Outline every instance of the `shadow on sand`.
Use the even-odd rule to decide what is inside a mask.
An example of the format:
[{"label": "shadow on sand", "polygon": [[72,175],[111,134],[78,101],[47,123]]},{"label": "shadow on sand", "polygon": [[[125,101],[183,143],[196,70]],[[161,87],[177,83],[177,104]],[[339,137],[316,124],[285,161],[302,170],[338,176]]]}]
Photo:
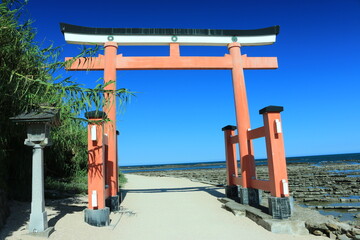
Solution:
[{"label": "shadow on sand", "polygon": [[52,207],[53,210],[57,212],[52,218],[52,216],[48,216],[48,223],[49,227],[55,227],[56,223],[63,217],[68,214],[74,213],[75,212],[79,212],[83,211],[86,207],[87,202],[75,197],[73,198],[69,198],[65,199],[55,200],[47,202],[47,206]]},{"label": "shadow on sand", "polygon": [[225,194],[222,193],[217,190],[224,189],[221,187],[208,186],[206,187],[196,187],[176,188],[169,188],[149,189],[121,189],[122,200],[123,199],[125,199],[127,193],[148,193],[152,194],[157,193],[176,192],[196,192],[198,191],[205,192],[217,198],[225,197]]},{"label": "shadow on sand", "polygon": [[[0,239],[4,239],[10,236],[17,231],[24,231],[24,234],[27,233],[27,225],[30,217],[31,207],[31,202],[26,202],[10,201],[10,215],[7,220],[6,223],[0,231]],[[48,216],[48,227],[54,227],[56,232],[55,225],[59,220],[67,214],[82,211],[86,208],[86,202],[80,198],[76,197],[71,197],[71,198],[51,200],[46,200],[46,209]]]},{"label": "shadow on sand", "polygon": [[[127,193],[147,193],[152,194],[156,193],[177,192],[193,192],[200,191],[205,192],[217,198],[224,198],[227,196],[218,190],[223,189],[223,187],[209,186],[206,187],[196,187],[176,188],[169,188],[149,189],[121,189],[121,200],[123,201],[125,198]],[[261,204],[255,207],[264,213],[269,214],[269,210],[268,206],[265,206]]]}]

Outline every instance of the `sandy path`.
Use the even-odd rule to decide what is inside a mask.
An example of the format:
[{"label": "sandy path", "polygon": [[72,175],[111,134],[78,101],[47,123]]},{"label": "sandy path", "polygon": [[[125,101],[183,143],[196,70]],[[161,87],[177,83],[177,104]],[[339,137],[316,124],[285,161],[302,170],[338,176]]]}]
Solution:
[{"label": "sandy path", "polygon": [[[324,237],[306,236],[295,236],[270,233],[245,217],[236,217],[231,213],[221,208],[222,204],[216,199],[224,194],[223,189],[200,183],[190,181],[186,179],[149,177],[132,175],[127,175],[128,181],[125,190],[125,197],[121,207],[129,213],[123,214],[112,214],[112,226],[100,228],[90,226],[84,222],[82,210],[86,205],[85,199],[74,199],[68,202],[55,202],[47,208],[50,225],[55,226],[55,231],[48,239],[74,239],[78,240],[101,239],[116,239],[127,240],[134,239],[159,240],[166,239],[199,240],[204,239],[209,240],[214,239],[219,240],[234,239],[255,240],[259,239],[274,240],[282,240],[329,239]],[[8,222],[0,234],[0,239],[21,239],[25,240],[34,238],[25,234],[26,218],[29,204],[16,203],[13,213]]]}]

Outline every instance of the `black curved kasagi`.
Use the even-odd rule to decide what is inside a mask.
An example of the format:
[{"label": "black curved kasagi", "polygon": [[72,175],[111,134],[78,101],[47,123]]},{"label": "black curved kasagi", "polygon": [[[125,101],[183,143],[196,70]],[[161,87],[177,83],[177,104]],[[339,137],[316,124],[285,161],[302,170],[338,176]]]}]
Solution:
[{"label": "black curved kasagi", "polygon": [[249,30],[239,30],[199,29],[191,29],[155,28],[98,28],[78,26],[65,23],[60,23],[60,28],[62,33],[75,33],[79,34],[100,35],[158,35],[156,36],[163,35],[204,36],[256,36],[277,35],[279,34],[280,26],[277,25],[275,26],[265,28]]}]

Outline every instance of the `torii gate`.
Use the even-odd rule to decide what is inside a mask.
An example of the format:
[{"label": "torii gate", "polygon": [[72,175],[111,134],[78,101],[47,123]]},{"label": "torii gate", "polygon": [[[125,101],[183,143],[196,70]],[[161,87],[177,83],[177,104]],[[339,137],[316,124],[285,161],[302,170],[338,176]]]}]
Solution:
[{"label": "torii gate", "polygon": [[[104,55],[85,59],[77,59],[67,70],[79,71],[84,70],[104,70],[104,82],[116,81],[116,70],[160,70],[205,69],[228,69],[232,71],[232,75],[235,104],[237,129],[238,135],[233,135],[236,127],[228,126],[223,129],[230,142],[227,141],[227,162],[228,180],[227,195],[234,196],[234,191],[240,198],[240,203],[251,204],[252,198],[247,197],[253,194],[246,189],[256,189],[271,190],[272,196],[276,198],[288,198],[286,163],[283,148],[282,137],[279,143],[271,145],[271,140],[267,146],[268,151],[281,152],[274,158],[282,164],[272,165],[269,160],[270,178],[270,183],[264,183],[265,181],[256,180],[255,165],[251,140],[258,137],[262,137],[273,132],[272,127],[274,119],[270,119],[267,126],[250,131],[250,121],[243,70],[254,69],[276,69],[278,66],[276,57],[250,57],[241,54],[240,46],[256,46],[273,44],[279,31],[279,26],[275,26],[261,29],[249,30],[221,30],[199,29],[156,29],[134,28],[91,28],[61,23],[60,27],[67,43],[89,45],[103,45],[105,49]],[[118,166],[116,152],[116,109],[114,96],[108,96],[112,101],[111,106],[104,109],[111,121],[105,125],[105,132],[108,136],[108,149],[107,170],[110,186],[110,197],[116,197],[118,190],[117,172]],[[170,45],[170,54],[166,57],[125,57],[121,54],[117,55],[118,45]],[[214,46],[227,46],[230,54],[226,54],[222,57],[181,57],[179,45]],[[235,150],[231,145],[239,143],[241,171],[241,177],[237,177],[237,163]],[[269,107],[263,111],[264,116],[274,112],[274,108]],[[110,84],[108,88],[112,90],[116,90],[116,84]],[[271,212],[278,208],[278,200],[271,203],[276,207]],[[277,126],[279,126],[280,120],[276,114]],[[279,166],[283,169],[274,169],[273,166]],[[237,190],[237,185],[241,185],[240,191]],[[275,106],[276,113],[281,112]],[[281,214],[281,219],[285,217],[289,210],[285,215]],[[71,60],[71,56],[65,60]]]}]

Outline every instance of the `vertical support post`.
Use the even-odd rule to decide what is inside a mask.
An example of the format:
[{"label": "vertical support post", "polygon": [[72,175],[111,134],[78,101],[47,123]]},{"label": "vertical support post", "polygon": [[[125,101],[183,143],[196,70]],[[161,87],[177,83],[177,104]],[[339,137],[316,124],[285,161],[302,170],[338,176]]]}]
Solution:
[{"label": "vertical support post", "polygon": [[242,182],[241,184],[243,188],[251,188],[251,179],[256,177],[255,163],[253,154],[252,145],[251,141],[248,141],[247,134],[249,128],[250,130],[250,120],[248,108],[248,104],[247,100],[242,61],[240,49],[240,43],[235,42],[228,45],[229,52],[232,58],[233,65],[232,70],[232,77],[234,94],[236,113],[237,128],[239,141],[240,160],[241,168]]},{"label": "vertical support post", "polygon": [[[116,131],[116,150],[117,164],[118,162],[118,147],[119,143],[118,140],[119,142],[118,136],[119,138],[120,133],[117,129]],[[121,193],[120,190],[120,186],[118,182],[119,191],[118,194],[117,194],[119,198],[118,201],[119,205],[122,201]],[[117,165],[116,170],[116,176],[119,176],[119,168]],[[119,206],[118,206],[119,208],[121,207]]]},{"label": "vertical support post", "polygon": [[270,106],[260,110],[260,114],[263,115],[266,143],[268,163],[269,175],[270,187],[271,195],[275,197],[285,197],[289,196],[288,189],[283,188],[283,182],[288,182],[285,154],[284,147],[283,136],[281,127],[281,123],[280,112],[283,111],[283,107],[275,106]]},{"label": "vertical support post", "polygon": [[[103,124],[97,124],[93,123],[88,125],[88,209],[96,210],[97,209],[103,209],[105,206],[105,172],[104,165],[105,167],[104,158],[104,154],[105,148],[103,142]],[[90,119],[93,120],[102,120],[100,119]]]},{"label": "vertical support post", "polygon": [[168,54],[172,57],[180,57],[180,47],[179,43],[170,43],[170,54]]},{"label": "vertical support post", "polygon": [[109,214],[110,216],[110,209],[105,206],[106,195],[105,182],[105,159],[104,126],[100,121],[107,118],[107,116],[104,112],[98,111],[85,112],[85,117],[88,119],[100,122],[89,123],[88,126],[88,208],[84,212],[84,221],[90,225],[100,227],[109,225],[110,221]]},{"label": "vertical support post", "polygon": [[268,163],[269,177],[271,197],[269,197],[269,211],[273,218],[282,219],[290,217],[292,210],[291,204],[292,200],[289,196],[288,181],[288,177],[287,172],[283,138],[280,114],[283,110],[283,107],[277,106],[269,106],[260,110],[259,113],[263,115],[265,134]]},{"label": "vertical support post", "polygon": [[44,180],[43,151],[44,145],[36,144],[33,146],[32,171],[32,195],[31,210],[30,219],[28,227],[30,232],[33,233],[43,232],[48,228],[47,213],[45,210],[44,187]]},{"label": "vertical support post", "polygon": [[[110,210],[119,210],[118,183],[118,168],[116,144],[116,95],[111,93],[106,93],[105,97],[108,101],[108,105],[104,107],[104,110],[107,114],[110,121],[105,124],[105,132],[108,136],[108,159],[106,159],[107,170],[107,177],[108,175],[107,184],[109,185],[110,201]],[[104,47],[105,51],[104,82],[107,83],[110,81],[114,81],[114,83],[108,85],[105,89],[107,90],[116,91],[116,63],[117,47],[118,49],[117,43],[113,42],[106,42]]]},{"label": "vertical support post", "polygon": [[231,142],[231,136],[235,135],[236,126],[233,126],[229,125],[222,128],[222,131],[224,131],[225,145],[226,162],[227,180],[227,185],[225,188],[226,196],[231,199],[238,200],[238,187],[234,181],[234,177],[238,177],[238,169],[236,155],[236,151],[235,144]]},{"label": "vertical support post", "polygon": [[236,155],[236,150],[233,143],[231,143],[230,138],[230,137],[235,135],[234,133],[236,129],[236,126],[231,126],[229,125],[221,129],[224,131],[225,143],[226,160],[227,176],[227,185],[231,186],[232,185],[236,185],[233,178],[238,176],[238,169]]}]

